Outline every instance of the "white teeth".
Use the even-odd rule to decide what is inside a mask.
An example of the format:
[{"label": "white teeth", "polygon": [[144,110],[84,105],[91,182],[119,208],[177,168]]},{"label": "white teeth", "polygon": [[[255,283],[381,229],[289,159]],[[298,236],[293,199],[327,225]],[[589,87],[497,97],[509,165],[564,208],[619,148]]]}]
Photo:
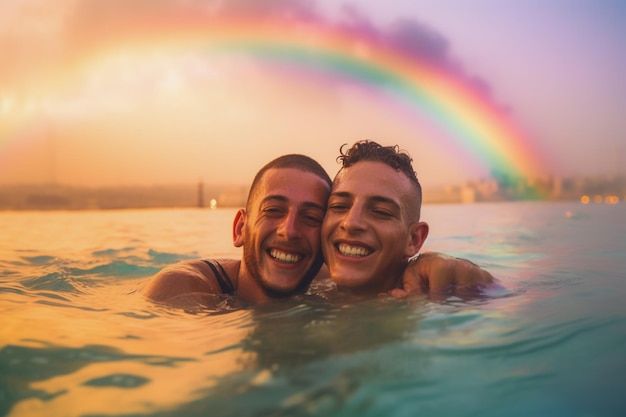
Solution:
[{"label": "white teeth", "polygon": [[275,259],[281,262],[288,263],[296,263],[300,261],[302,257],[298,255],[286,253],[275,249],[270,250],[270,255]]},{"label": "white teeth", "polygon": [[339,244],[338,247],[339,252],[344,255],[348,256],[352,256],[359,257],[368,255],[369,251],[366,248],[354,246],[351,246],[347,244]]}]

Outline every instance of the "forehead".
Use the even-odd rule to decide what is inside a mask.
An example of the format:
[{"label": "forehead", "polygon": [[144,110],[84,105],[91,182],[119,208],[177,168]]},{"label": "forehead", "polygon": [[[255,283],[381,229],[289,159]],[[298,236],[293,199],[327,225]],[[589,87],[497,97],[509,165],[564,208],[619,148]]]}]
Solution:
[{"label": "forehead", "polygon": [[253,198],[257,203],[269,196],[282,197],[293,203],[315,203],[325,208],[330,189],[328,183],[318,176],[310,172],[306,172],[295,168],[274,168],[266,171],[259,182],[255,191]]},{"label": "forehead", "polygon": [[362,161],[342,170],[337,177],[333,186],[333,193],[346,193],[353,196],[376,197],[383,197],[400,202],[411,195],[412,189],[410,180],[402,173],[381,162],[367,161]]}]

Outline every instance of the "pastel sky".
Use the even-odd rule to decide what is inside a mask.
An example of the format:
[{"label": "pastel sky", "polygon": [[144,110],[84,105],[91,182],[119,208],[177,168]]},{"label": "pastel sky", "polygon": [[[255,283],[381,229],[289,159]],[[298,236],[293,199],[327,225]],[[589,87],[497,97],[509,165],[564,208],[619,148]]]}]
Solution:
[{"label": "pastel sky", "polygon": [[[620,0],[384,0],[360,0],[352,5],[340,0],[233,0],[229,1],[173,0],[63,0],[5,0],[0,3],[0,184],[54,183],[76,185],[182,184],[191,182],[247,184],[262,164],[283,153],[305,153],[317,159],[333,176],[340,145],[367,138],[402,147],[414,158],[416,170],[426,187],[486,178],[500,157],[504,165],[516,162],[516,152],[529,152],[520,170],[534,163],[542,168],[541,175],[613,175],[626,173],[626,4]],[[258,22],[271,22],[271,26],[228,26],[229,46],[219,45],[229,53],[216,53],[205,28],[225,19],[243,18]],[[388,52],[433,77],[410,81],[391,70]],[[330,52],[330,33],[340,34],[347,61]],[[495,123],[506,120],[506,128],[480,144],[478,134],[495,130]],[[521,147],[492,150],[499,142],[518,141]],[[484,117],[482,126],[462,125],[461,120]],[[465,92],[479,98],[473,106],[459,100]],[[307,45],[307,55],[292,47],[300,42]],[[272,39],[259,47],[253,39]],[[404,94],[407,87],[416,87],[415,95]],[[287,49],[267,49],[285,42]],[[297,61],[323,59],[311,65]],[[254,30],[268,30],[255,38]],[[436,84],[438,74],[447,83]]]}]

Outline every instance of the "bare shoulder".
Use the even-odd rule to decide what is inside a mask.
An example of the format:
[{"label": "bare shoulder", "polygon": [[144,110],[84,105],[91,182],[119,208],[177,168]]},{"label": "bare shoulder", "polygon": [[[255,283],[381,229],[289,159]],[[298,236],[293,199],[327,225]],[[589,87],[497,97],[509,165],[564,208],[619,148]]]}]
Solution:
[{"label": "bare shoulder", "polygon": [[[205,260],[199,259],[178,262],[165,268],[149,279],[142,290],[143,295],[155,301],[165,301],[183,295],[198,293],[211,294],[222,294],[222,290],[212,269]],[[226,270],[235,270],[238,266],[239,261],[231,260],[219,260]]]}]

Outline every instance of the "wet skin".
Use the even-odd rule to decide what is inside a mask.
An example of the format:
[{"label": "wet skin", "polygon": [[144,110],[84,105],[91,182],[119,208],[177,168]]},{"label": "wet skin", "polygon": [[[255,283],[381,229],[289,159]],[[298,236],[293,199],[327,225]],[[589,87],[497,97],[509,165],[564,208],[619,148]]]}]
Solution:
[{"label": "wet skin", "polygon": [[[239,286],[240,293],[261,291],[274,296],[287,295],[295,291],[310,274],[317,264],[321,264],[320,241],[320,230],[325,212],[329,188],[326,182],[314,174],[290,168],[268,170],[259,183],[248,211],[240,210],[235,220],[234,231],[234,245],[244,247],[244,261],[241,266]],[[253,299],[259,298],[251,294]]]},{"label": "wet skin", "polygon": [[361,161],[343,170],[335,182],[329,199],[327,211],[322,228],[322,247],[331,278],[340,287],[363,293],[372,293],[388,291],[398,286],[408,259],[417,253],[428,235],[428,224],[418,221],[418,213],[419,202],[409,179],[403,174],[381,162]]}]

